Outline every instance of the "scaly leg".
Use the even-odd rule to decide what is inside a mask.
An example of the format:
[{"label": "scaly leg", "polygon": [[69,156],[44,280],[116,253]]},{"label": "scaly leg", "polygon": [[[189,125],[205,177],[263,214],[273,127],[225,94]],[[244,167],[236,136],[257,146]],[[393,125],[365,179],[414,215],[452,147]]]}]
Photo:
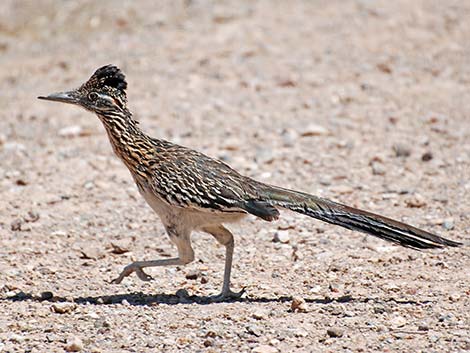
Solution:
[{"label": "scaly leg", "polygon": [[221,225],[217,226],[212,226],[203,228],[203,231],[208,233],[214,236],[219,243],[223,244],[226,248],[226,252],[224,272],[224,277],[222,289],[221,293],[210,298],[215,301],[222,301],[232,299],[238,299],[244,294],[245,290],[244,288],[239,292],[233,292],[230,288],[231,269],[232,265],[234,246],[234,239],[232,233],[227,229]]},{"label": "scaly leg", "polygon": [[119,284],[126,277],[135,272],[139,279],[146,281],[152,280],[152,277],[144,272],[142,268],[151,267],[177,265],[186,265],[194,260],[194,252],[191,246],[190,239],[190,232],[175,232],[175,228],[171,228],[171,232],[167,228],[171,241],[176,244],[178,251],[178,257],[174,258],[145,261],[136,261],[126,266],[118,277],[111,282],[115,284]]}]

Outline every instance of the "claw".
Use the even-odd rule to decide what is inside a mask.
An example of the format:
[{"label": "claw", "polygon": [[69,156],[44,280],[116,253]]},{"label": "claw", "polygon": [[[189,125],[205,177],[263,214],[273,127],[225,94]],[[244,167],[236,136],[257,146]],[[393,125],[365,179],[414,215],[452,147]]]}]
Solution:
[{"label": "claw", "polygon": [[117,284],[121,283],[122,279],[121,277],[120,279],[120,276],[110,281],[111,284]]},{"label": "claw", "polygon": [[241,291],[237,292],[234,292],[229,289],[221,292],[220,294],[213,296],[210,297],[210,301],[213,302],[220,302],[234,300],[240,299],[243,294],[245,293],[245,287],[243,287]]},{"label": "claw", "polygon": [[140,279],[147,282],[153,280],[153,277],[147,274],[140,268],[137,268],[134,270],[139,279]]},{"label": "claw", "polygon": [[143,281],[150,281],[154,278],[144,272],[141,267],[140,267],[134,263],[132,263],[124,268],[120,275],[118,277],[111,281],[111,283],[116,284],[117,284],[121,283],[124,278],[135,272],[139,279]]}]

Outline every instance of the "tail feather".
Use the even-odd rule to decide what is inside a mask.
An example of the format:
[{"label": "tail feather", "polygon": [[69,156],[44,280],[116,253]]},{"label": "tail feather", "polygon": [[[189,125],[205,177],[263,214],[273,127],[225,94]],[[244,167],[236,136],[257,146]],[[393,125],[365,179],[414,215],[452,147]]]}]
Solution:
[{"label": "tail feather", "polygon": [[328,200],[311,195],[268,185],[264,185],[261,189],[260,197],[264,200],[269,202],[274,206],[285,208],[314,218],[352,230],[363,232],[403,246],[418,249],[440,248],[446,246],[456,247],[463,244],[439,236],[404,223],[366,211],[361,210]]}]

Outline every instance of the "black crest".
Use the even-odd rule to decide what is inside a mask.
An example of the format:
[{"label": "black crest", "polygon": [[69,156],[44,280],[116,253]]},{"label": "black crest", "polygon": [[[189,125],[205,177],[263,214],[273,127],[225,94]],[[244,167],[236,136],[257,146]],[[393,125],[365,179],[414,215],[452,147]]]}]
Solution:
[{"label": "black crest", "polygon": [[119,68],[113,65],[106,65],[96,70],[89,80],[85,83],[84,88],[92,89],[93,88],[110,88],[124,93],[127,87],[127,83],[124,75]]}]

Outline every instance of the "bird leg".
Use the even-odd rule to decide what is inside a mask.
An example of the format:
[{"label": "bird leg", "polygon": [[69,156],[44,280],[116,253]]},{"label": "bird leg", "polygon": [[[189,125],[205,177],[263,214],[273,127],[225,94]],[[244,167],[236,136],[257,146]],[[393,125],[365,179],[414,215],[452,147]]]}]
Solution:
[{"label": "bird leg", "polygon": [[150,267],[178,265],[183,265],[189,263],[178,257],[174,258],[145,261],[136,261],[126,266],[122,271],[119,276],[111,282],[118,285],[124,278],[135,272],[139,279],[143,281],[150,281],[154,278],[144,272],[142,268]]},{"label": "bird leg", "polygon": [[178,257],[174,258],[145,261],[136,261],[126,266],[117,278],[110,283],[119,284],[126,277],[135,272],[138,277],[143,281],[149,281],[153,279],[152,277],[144,272],[143,268],[149,267],[186,265],[194,260],[194,252],[191,246],[190,239],[190,234],[177,234],[173,233],[169,233],[170,239],[176,244],[178,251]]},{"label": "bird leg", "polygon": [[221,301],[233,299],[239,299],[245,292],[244,288],[239,292],[233,292],[230,288],[230,283],[232,262],[233,258],[234,246],[234,239],[232,233],[227,229],[221,225],[215,226],[206,227],[202,230],[214,236],[218,242],[225,246],[226,250],[223,285],[221,293],[210,298],[213,301]]}]

